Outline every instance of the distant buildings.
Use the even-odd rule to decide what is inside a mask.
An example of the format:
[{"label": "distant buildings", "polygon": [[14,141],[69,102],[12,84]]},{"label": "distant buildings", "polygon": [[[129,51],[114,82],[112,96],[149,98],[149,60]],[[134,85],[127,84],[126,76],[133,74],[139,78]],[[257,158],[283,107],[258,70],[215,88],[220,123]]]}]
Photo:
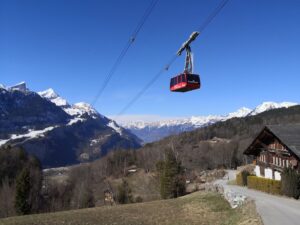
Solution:
[{"label": "distant buildings", "polygon": [[253,161],[255,165],[255,172],[256,176],[277,180],[281,180],[281,173],[285,167],[292,167],[300,172],[300,167],[299,163],[300,159],[300,124],[291,124],[289,125],[276,125],[266,126],[253,141],[250,145],[244,152],[244,154],[253,157]]}]

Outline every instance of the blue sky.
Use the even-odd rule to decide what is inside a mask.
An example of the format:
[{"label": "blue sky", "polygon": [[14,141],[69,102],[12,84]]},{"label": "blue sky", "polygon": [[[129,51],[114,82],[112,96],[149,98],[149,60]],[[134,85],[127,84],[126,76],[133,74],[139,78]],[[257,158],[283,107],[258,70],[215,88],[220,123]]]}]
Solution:
[{"label": "blue sky", "polygon": [[[202,86],[200,90],[187,93],[170,93],[169,88],[169,78],[183,70],[184,56],[178,58],[168,72],[164,73],[159,79],[126,113],[130,115],[157,115],[165,117],[217,114],[225,114],[244,106],[252,108],[264,101],[285,101],[300,102],[299,88],[300,78],[300,1],[296,0],[231,0],[221,12],[192,45],[194,55],[195,71],[201,75]],[[106,75],[130,36],[151,0],[28,0],[0,0],[0,82],[8,86],[25,80],[31,90],[38,91],[51,87],[70,102],[75,103],[80,101],[91,102],[102,84]],[[103,115],[116,115],[131,99],[160,69],[176,52],[182,43],[205,19],[221,0],[160,0],[141,31],[138,37],[101,97],[95,106]]]}]

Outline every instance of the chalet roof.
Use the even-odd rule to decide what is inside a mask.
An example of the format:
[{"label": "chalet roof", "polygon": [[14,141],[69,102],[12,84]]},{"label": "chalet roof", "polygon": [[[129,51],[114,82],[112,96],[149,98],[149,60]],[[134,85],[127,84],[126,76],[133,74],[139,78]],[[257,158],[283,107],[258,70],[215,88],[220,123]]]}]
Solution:
[{"label": "chalet roof", "polygon": [[244,154],[252,155],[251,154],[255,149],[255,144],[257,140],[263,136],[265,132],[271,133],[276,137],[285,145],[296,155],[300,158],[300,124],[289,124],[285,125],[271,125],[265,126],[259,134],[250,145],[244,152]]},{"label": "chalet roof", "polygon": [[300,158],[300,124],[290,124],[286,125],[270,125],[266,127],[277,137],[292,151]]}]

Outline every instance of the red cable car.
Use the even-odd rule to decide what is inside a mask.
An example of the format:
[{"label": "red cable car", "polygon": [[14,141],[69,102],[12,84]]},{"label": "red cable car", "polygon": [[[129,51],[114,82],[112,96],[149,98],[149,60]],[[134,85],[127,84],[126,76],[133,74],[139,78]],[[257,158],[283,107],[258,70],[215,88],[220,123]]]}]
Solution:
[{"label": "red cable car", "polygon": [[198,32],[193,32],[190,37],[189,40],[184,43],[177,53],[177,55],[181,55],[182,51],[186,50],[185,68],[183,73],[171,78],[170,85],[170,90],[173,92],[185,92],[190,91],[201,88],[200,76],[196,74],[193,74],[193,63],[191,49],[189,45],[199,34]]},{"label": "red cable car", "polygon": [[192,74],[184,73],[172,78],[171,79],[170,86],[170,90],[174,92],[185,92],[197,89],[199,89],[201,85],[199,75],[195,74]]}]

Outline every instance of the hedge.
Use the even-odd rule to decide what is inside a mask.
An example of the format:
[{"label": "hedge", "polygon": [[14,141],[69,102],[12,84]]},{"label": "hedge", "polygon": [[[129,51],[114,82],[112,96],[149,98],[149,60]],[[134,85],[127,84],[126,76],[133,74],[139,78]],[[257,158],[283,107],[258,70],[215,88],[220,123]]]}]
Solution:
[{"label": "hedge", "polygon": [[248,176],[247,179],[248,188],[259,190],[264,192],[272,194],[281,195],[281,181],[280,181],[269,179],[253,176]]}]

